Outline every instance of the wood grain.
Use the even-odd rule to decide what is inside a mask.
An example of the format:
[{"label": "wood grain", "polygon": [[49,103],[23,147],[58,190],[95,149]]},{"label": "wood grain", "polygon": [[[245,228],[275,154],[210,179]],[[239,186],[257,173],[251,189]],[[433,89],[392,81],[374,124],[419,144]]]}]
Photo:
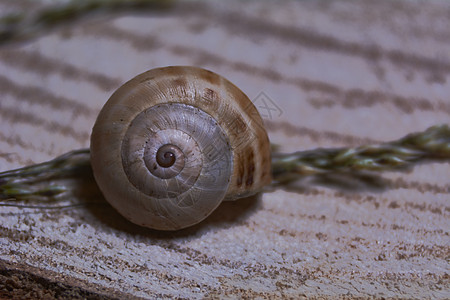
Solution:
[{"label": "wood grain", "polygon": [[[450,123],[450,4],[445,1],[385,1],[285,1],[281,2],[233,1],[226,5],[221,2],[175,2],[167,11],[93,15],[42,33],[26,42],[5,44],[0,49],[0,171],[47,160],[71,150],[89,146],[89,138],[97,113],[115,89],[135,75],[152,68],[169,65],[193,65],[203,67],[222,75],[238,86],[252,99],[264,118],[272,142],[282,145],[283,151],[354,145],[397,139],[410,132],[421,131],[435,124]],[[12,289],[22,296],[32,282],[41,282],[38,291],[49,290],[48,297],[70,297],[69,289],[84,297],[129,298],[250,298],[355,297],[450,298],[450,229],[450,163],[422,164],[408,173],[388,173],[375,180],[331,178],[326,182],[303,182],[285,189],[268,192],[252,198],[224,204],[201,225],[175,233],[163,233],[140,228],[124,220],[96,193],[57,204],[96,201],[100,204],[57,210],[38,210],[1,207],[0,214],[0,295],[10,295],[11,278],[23,278]],[[1,1],[1,14],[24,10],[29,1]],[[34,11],[46,4],[34,1]],[[64,293],[56,288],[55,282],[63,284]]]}]

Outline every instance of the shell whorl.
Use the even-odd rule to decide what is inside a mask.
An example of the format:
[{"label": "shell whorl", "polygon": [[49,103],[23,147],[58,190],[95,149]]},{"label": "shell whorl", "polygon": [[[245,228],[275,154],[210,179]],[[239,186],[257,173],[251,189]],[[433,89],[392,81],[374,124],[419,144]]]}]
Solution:
[{"label": "shell whorl", "polygon": [[238,88],[222,77],[210,71],[193,67],[167,67],[148,71],[127,82],[114,93],[99,114],[91,136],[91,160],[95,178],[106,199],[123,215],[134,223],[156,229],[174,230],[194,225],[205,218],[224,200],[231,200],[256,193],[270,181],[270,150],[268,138],[256,109],[247,97]]},{"label": "shell whorl", "polygon": [[[185,104],[174,103],[172,104],[160,104],[149,108],[140,113],[131,123],[122,142],[122,165],[130,183],[144,194],[164,202],[176,198],[177,206],[186,207],[192,206],[202,198],[224,197],[228,186],[232,167],[232,153],[226,135],[220,127],[215,125],[215,121],[208,115],[199,109]],[[168,156],[167,162],[164,156]]]}]

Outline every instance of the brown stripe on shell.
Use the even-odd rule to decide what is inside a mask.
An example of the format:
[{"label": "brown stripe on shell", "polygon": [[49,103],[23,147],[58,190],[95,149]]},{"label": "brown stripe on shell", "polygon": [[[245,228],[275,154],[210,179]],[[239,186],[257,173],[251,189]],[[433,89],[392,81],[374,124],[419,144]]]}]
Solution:
[{"label": "brown stripe on shell", "polygon": [[222,99],[222,98],[216,90],[208,88],[205,88],[201,94],[201,97],[199,98],[200,106],[204,107],[208,107],[209,110],[214,111],[219,111],[221,106],[225,100]]},{"label": "brown stripe on shell", "polygon": [[251,187],[254,182],[255,164],[254,157],[254,153],[252,148],[250,148],[249,151],[246,156],[246,160],[247,170],[246,179],[245,183],[246,187]]},{"label": "brown stripe on shell", "polygon": [[249,137],[245,135],[249,129],[248,130],[248,126],[241,116],[237,114],[234,114],[232,119],[227,122],[229,124],[228,128],[229,132],[229,134],[233,136],[235,139],[240,141],[238,144],[242,143],[249,140],[248,139]]},{"label": "brown stripe on shell", "polygon": [[219,86],[221,83],[221,77],[217,74],[213,72],[208,70],[205,70],[199,74],[199,78],[204,80],[215,86]]},{"label": "brown stripe on shell", "polygon": [[219,97],[217,93],[213,89],[207,88],[206,87],[203,91],[203,97],[206,101],[215,102],[213,101],[218,101]]},{"label": "brown stripe on shell", "polygon": [[173,80],[171,84],[175,87],[180,88],[184,88],[185,90],[188,86],[188,83],[187,82],[184,78],[178,77]]},{"label": "brown stripe on shell", "polygon": [[[260,152],[256,154],[256,158],[259,159],[256,166],[257,170],[257,174],[261,175],[260,176],[260,181],[263,182],[270,182],[271,180],[271,159],[270,152]],[[270,144],[268,140],[259,139],[258,144],[259,149],[265,149],[270,148]]]},{"label": "brown stripe on shell", "polygon": [[[169,81],[168,85],[173,89],[175,89],[179,91],[179,96],[180,94],[181,98],[185,98],[190,97],[189,92],[191,89],[190,85],[189,84],[184,77],[184,76],[181,75]],[[177,100],[180,101],[181,101],[181,99]]]},{"label": "brown stripe on shell", "polygon": [[236,178],[236,185],[238,188],[242,187],[245,169],[244,168],[244,164],[240,162],[242,162],[243,161],[241,153],[236,153],[235,151],[235,157],[234,161],[239,163],[235,164],[234,171],[233,177],[234,175]]}]

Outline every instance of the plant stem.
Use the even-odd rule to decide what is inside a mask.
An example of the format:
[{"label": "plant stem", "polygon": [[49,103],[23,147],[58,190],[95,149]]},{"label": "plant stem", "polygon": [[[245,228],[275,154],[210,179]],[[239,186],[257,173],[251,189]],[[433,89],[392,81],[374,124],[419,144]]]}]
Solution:
[{"label": "plant stem", "polygon": [[321,148],[308,151],[302,151],[289,154],[285,154],[275,153],[272,158],[272,171],[275,184],[281,184],[297,180],[303,177],[308,176],[335,173],[355,173],[367,171],[374,172],[403,169],[411,167],[415,164],[429,160],[439,161],[450,159],[450,129],[448,125],[432,126],[424,132],[410,134],[399,140],[381,144],[362,146],[354,148],[343,148],[325,149]]},{"label": "plant stem", "polygon": [[173,1],[165,0],[73,0],[66,3],[53,5],[47,5],[35,12],[30,13],[26,12],[19,12],[13,13],[0,17],[0,45],[10,42],[17,41],[22,41],[35,36],[41,32],[45,32],[54,27],[72,21],[79,19],[93,12],[102,12],[106,13],[113,12],[121,12],[129,10],[141,11],[143,8],[152,11],[164,10],[172,7]]},{"label": "plant stem", "polygon": [[[15,200],[53,200],[61,198],[70,194],[77,194],[77,188],[82,184],[95,184],[90,163],[90,156],[89,149],[82,149],[69,152],[50,161],[0,173],[0,199]],[[81,189],[85,190],[86,186]]]},{"label": "plant stem", "polygon": [[[273,186],[278,186],[292,182],[308,176],[347,173],[358,173],[363,171],[378,172],[408,168],[418,163],[431,160],[440,161],[450,160],[450,129],[448,125],[441,125],[432,127],[423,132],[410,134],[399,140],[381,144],[364,146],[353,148],[318,149],[287,154],[274,153],[272,159]],[[0,199],[6,199],[6,201],[21,200],[28,200],[49,201],[63,199],[70,195],[89,195],[99,193],[91,170],[89,149],[82,149],[69,152],[50,161],[18,169],[0,173]],[[8,203],[3,206],[14,206]]]}]

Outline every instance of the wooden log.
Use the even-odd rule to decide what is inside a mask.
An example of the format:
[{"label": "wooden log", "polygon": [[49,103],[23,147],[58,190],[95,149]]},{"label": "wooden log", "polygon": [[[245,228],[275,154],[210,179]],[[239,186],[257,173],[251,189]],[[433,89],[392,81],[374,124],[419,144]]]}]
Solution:
[{"label": "wooden log", "polygon": [[[219,2],[174,2],[163,11],[145,10],[96,14],[62,23],[3,44],[0,49],[0,171],[49,160],[68,151],[89,146],[89,136],[97,114],[112,92],[124,82],[147,69],[169,65],[196,65],[219,73],[240,87],[253,101],[263,116],[272,142],[280,145],[285,152],[326,147],[356,146],[367,143],[393,140],[436,124],[449,123],[450,107],[450,3],[445,1],[385,1],[301,1],[265,2],[233,1],[226,5]],[[132,225],[111,208],[97,192],[56,203],[61,205],[95,201],[99,204],[63,209],[30,209],[0,207],[0,296],[19,298],[238,298],[365,297],[450,298],[449,234],[450,165],[446,163],[422,164],[408,173],[390,172],[372,182],[360,178],[331,178],[326,182],[306,182],[223,205],[202,224],[177,232],[158,232]],[[25,11],[29,1],[0,1],[2,14]],[[35,1],[31,14],[48,7]]]}]

